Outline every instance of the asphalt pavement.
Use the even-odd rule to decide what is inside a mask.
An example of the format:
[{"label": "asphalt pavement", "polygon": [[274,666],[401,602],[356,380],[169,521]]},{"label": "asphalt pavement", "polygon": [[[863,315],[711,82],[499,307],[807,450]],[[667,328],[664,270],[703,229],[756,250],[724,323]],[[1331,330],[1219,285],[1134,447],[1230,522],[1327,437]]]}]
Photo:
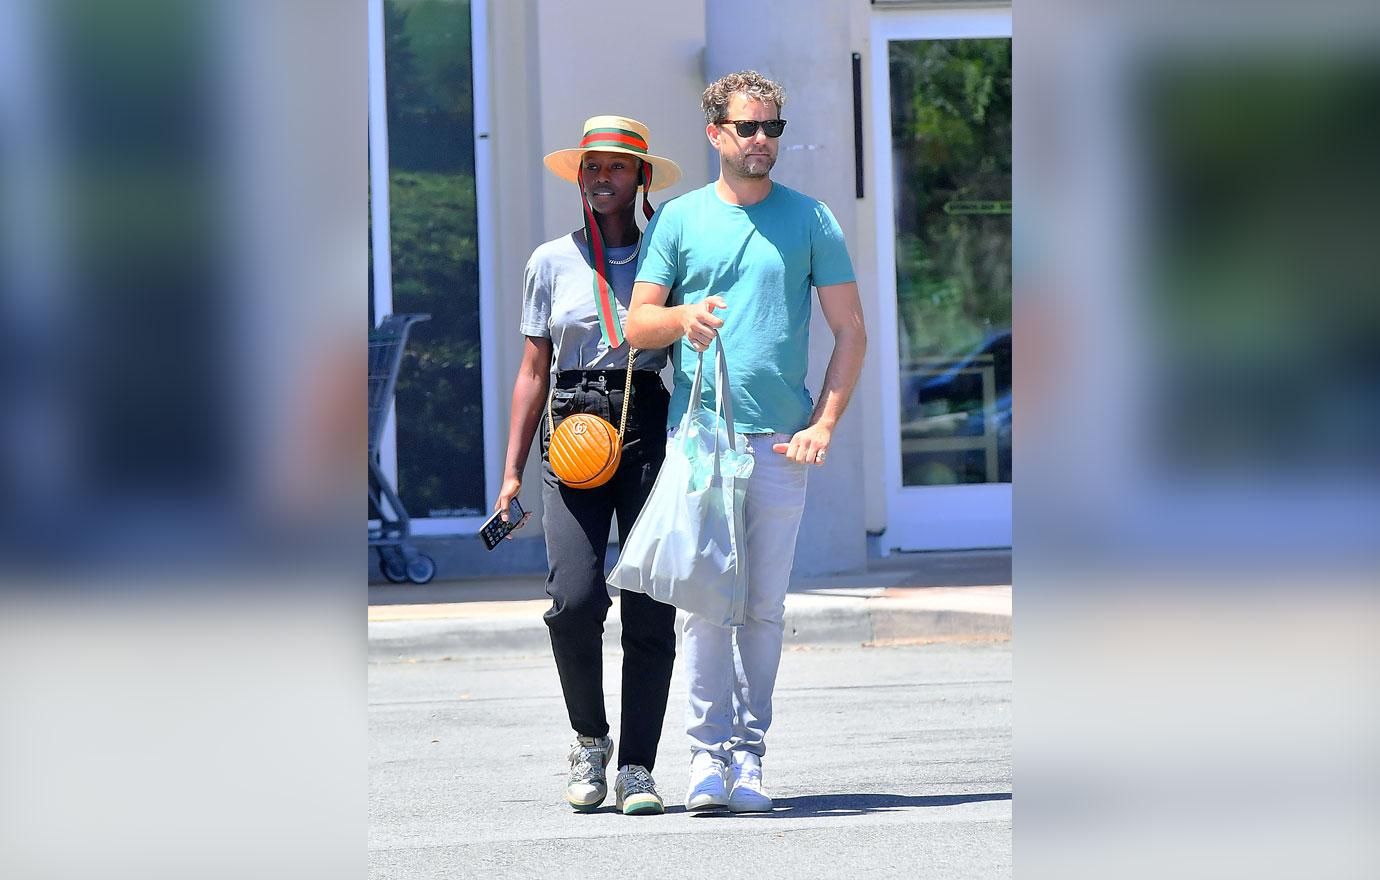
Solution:
[{"label": "asphalt pavement", "polygon": [[[783,655],[764,778],[777,806],[766,815],[688,814],[682,806],[690,756],[683,732],[685,685],[679,660],[655,775],[669,811],[662,816],[626,817],[614,812],[611,797],[600,812],[587,815],[571,812],[562,799],[570,734],[549,649],[513,654],[457,654],[448,660],[428,660],[390,650],[369,663],[370,775],[370,874],[376,878],[728,877],[783,878],[895,877],[998,878],[1011,875],[1011,644],[1005,639],[874,647],[797,644]],[[606,701],[617,736],[618,654],[605,656]]]}]

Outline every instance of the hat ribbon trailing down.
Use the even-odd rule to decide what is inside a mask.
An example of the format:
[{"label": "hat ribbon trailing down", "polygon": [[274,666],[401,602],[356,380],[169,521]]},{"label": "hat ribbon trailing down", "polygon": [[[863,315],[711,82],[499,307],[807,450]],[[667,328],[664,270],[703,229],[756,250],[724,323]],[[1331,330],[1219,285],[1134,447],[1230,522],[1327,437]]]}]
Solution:
[{"label": "hat ribbon trailing down", "polygon": [[[584,228],[586,240],[590,245],[593,268],[593,289],[602,336],[610,349],[623,345],[624,337],[615,299],[608,281],[609,272],[607,250],[583,186],[577,180],[580,190],[585,222]],[[585,151],[605,150],[610,148],[644,154],[648,153],[648,143],[637,132],[619,128],[595,128],[587,131],[579,147]],[[655,211],[649,200],[653,172],[651,162],[642,162],[640,180],[645,218],[650,221]]]}]

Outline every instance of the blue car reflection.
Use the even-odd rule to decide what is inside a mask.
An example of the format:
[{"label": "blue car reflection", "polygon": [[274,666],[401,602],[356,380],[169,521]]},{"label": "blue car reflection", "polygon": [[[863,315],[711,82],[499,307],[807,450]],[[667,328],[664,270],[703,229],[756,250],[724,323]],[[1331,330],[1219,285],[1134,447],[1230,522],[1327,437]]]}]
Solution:
[{"label": "blue car reflection", "polygon": [[1005,329],[987,334],[982,343],[957,356],[918,358],[906,364],[901,373],[901,446],[907,485],[1009,481],[1010,477],[1011,411],[1011,330]]}]

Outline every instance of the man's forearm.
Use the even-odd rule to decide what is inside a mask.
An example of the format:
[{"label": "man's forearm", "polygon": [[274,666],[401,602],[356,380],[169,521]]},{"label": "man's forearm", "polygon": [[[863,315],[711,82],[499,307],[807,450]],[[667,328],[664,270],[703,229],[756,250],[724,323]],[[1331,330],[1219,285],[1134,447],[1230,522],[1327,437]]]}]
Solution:
[{"label": "man's forearm", "polygon": [[681,315],[682,306],[662,306],[646,303],[636,304],[629,310],[625,327],[625,336],[630,345],[642,350],[651,350],[667,347],[682,337],[685,332],[684,320]]},{"label": "man's forearm", "polygon": [[810,425],[819,425],[832,431],[843,414],[860,375],[866,350],[866,334],[861,325],[844,328],[835,336],[835,346],[828,365],[822,390],[810,420]]}]

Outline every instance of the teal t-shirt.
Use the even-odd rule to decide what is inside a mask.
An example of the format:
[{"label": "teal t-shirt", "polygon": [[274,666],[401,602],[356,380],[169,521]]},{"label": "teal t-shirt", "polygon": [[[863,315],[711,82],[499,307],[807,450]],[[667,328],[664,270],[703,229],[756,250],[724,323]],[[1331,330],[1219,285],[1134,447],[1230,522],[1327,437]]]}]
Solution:
[{"label": "teal t-shirt", "polygon": [[[743,433],[794,433],[807,425],[814,404],[805,386],[811,309],[810,286],[827,286],[856,280],[842,231],[826,204],[775,182],[766,199],[752,206],[727,205],[717,194],[713,183],[662,204],[645,231],[636,280],[669,286],[668,305],[693,304],[713,295],[721,296],[729,306],[714,313],[725,321],[719,333],[728,361],[736,428]],[[668,425],[678,425],[685,411],[698,355],[684,337],[672,347],[675,376]],[[712,406],[715,392],[712,356],[705,359],[705,402]]]}]

